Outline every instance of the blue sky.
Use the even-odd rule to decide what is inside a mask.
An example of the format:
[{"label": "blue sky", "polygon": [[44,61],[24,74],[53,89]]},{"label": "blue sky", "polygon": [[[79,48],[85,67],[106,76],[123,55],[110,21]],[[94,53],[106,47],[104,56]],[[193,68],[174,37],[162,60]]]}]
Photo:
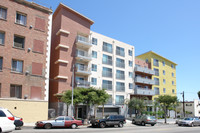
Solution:
[{"label": "blue sky", "polygon": [[185,99],[188,100],[198,99],[197,92],[200,91],[200,77],[200,29],[200,0],[48,0],[48,4],[46,0],[33,0],[37,3],[48,7],[52,7],[54,12],[60,2],[68,6],[91,19],[95,22],[91,28],[91,30],[102,34],[118,40],[135,46],[135,52],[136,56],[151,50],[161,55],[178,64],[177,69],[177,95],[180,100],[183,100],[180,93],[185,90]]}]

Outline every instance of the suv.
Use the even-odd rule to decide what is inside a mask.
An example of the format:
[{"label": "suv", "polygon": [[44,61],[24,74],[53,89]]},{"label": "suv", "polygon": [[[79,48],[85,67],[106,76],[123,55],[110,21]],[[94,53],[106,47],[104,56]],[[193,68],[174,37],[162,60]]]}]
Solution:
[{"label": "suv", "polygon": [[92,127],[96,127],[97,126],[101,128],[103,128],[107,126],[113,126],[117,125],[119,127],[123,127],[123,124],[127,123],[126,122],[126,120],[124,116],[120,115],[109,115],[104,118],[102,119],[94,119],[89,122],[92,124]]},{"label": "suv", "polygon": [[0,132],[10,132],[14,130],[15,130],[14,120],[15,120],[14,116],[6,109],[0,107]]},{"label": "suv", "polygon": [[132,120],[132,124],[142,124],[140,125],[145,126],[147,124],[151,124],[151,126],[154,126],[155,125],[157,121],[155,117],[155,116],[141,115],[142,116],[138,116]]}]

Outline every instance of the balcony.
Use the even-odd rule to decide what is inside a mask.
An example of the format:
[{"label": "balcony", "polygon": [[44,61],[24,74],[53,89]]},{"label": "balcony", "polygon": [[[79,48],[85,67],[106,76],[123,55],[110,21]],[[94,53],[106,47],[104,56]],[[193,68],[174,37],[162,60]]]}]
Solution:
[{"label": "balcony", "polygon": [[140,83],[144,84],[153,85],[155,84],[155,80],[143,78],[141,77],[135,77],[135,83]]},{"label": "balcony", "polygon": [[125,68],[125,63],[117,62],[116,63],[116,67]]},{"label": "balcony", "polygon": [[87,76],[91,74],[91,69],[90,69],[86,66],[77,65],[76,70],[76,74]]},{"label": "balcony", "polygon": [[102,71],[102,77],[107,77],[112,78],[112,72],[106,71]]},{"label": "balcony", "polygon": [[123,74],[116,73],[116,79],[123,80],[125,80],[125,75]]},{"label": "balcony", "polygon": [[88,37],[83,37],[85,36],[78,35],[76,41],[76,45],[79,47],[88,49],[88,48],[92,47],[92,44]]},{"label": "balcony", "polygon": [[76,53],[76,59],[80,61],[83,61],[88,62],[92,60],[92,58],[91,54],[88,53],[88,52],[81,50],[77,50]]},{"label": "balcony", "polygon": [[102,84],[102,88],[108,91],[112,91],[112,84]]},{"label": "balcony", "polygon": [[105,59],[107,60],[102,59],[102,64],[112,65],[112,60],[110,59]]},{"label": "balcony", "polygon": [[155,71],[148,68],[141,67],[139,66],[135,66],[135,72],[140,72],[148,74],[155,75]]},{"label": "balcony", "polygon": [[77,79],[76,84],[77,87],[88,88],[90,87],[90,82],[89,82],[85,80],[78,80]]},{"label": "balcony", "polygon": [[116,86],[116,91],[119,92],[125,92],[125,86]]},{"label": "balcony", "polygon": [[134,94],[139,95],[151,96],[155,95],[155,91],[154,90],[145,88],[139,87],[136,86],[134,92]]}]

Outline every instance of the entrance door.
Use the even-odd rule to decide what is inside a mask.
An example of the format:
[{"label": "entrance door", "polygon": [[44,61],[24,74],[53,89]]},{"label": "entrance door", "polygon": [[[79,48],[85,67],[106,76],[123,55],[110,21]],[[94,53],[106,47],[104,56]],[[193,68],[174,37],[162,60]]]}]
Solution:
[{"label": "entrance door", "polygon": [[78,118],[83,118],[83,113],[82,112],[83,110],[81,106],[79,109],[78,107]]}]

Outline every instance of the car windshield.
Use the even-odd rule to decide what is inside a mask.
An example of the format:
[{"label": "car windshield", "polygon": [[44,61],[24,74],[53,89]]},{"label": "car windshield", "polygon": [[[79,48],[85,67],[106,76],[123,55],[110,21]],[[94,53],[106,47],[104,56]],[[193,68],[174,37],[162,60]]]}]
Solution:
[{"label": "car windshield", "polygon": [[155,116],[150,116],[147,118],[152,119],[156,119]]},{"label": "car windshield", "polygon": [[193,118],[184,118],[184,120],[193,120]]}]

